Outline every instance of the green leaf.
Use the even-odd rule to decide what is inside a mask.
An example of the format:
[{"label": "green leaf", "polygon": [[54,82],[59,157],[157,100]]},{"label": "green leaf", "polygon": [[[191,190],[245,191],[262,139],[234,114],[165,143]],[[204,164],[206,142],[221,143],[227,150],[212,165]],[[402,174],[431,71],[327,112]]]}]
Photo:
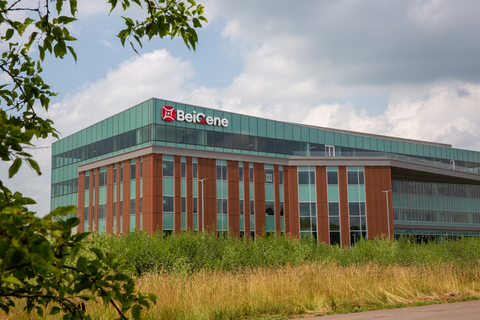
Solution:
[{"label": "green leaf", "polygon": [[74,58],[75,62],[77,62],[77,56],[74,50],[71,46],[67,46],[68,49]]},{"label": "green leaf", "polygon": [[141,310],[140,306],[136,305],[134,306],[133,307],[131,311],[132,315],[132,316],[134,320],[140,320],[141,314]]},{"label": "green leaf", "polygon": [[80,219],[76,217],[72,217],[70,218],[66,221],[68,225],[69,225],[71,229],[72,228],[76,226],[80,223]]},{"label": "green leaf", "polygon": [[200,22],[199,23],[199,19],[195,18],[191,21],[193,21],[193,24],[195,28],[201,28],[202,26]]},{"label": "green leaf", "polygon": [[24,286],[24,285],[20,280],[15,277],[11,275],[10,276],[4,277],[2,277],[2,281],[5,282],[7,282],[15,284],[22,286]]},{"label": "green leaf", "polygon": [[77,0],[70,0],[70,7],[72,16],[75,16],[75,14],[77,11]]},{"label": "green leaf", "polygon": [[60,16],[57,18],[59,23],[63,24],[67,24],[77,20],[77,19],[73,17],[64,16]]},{"label": "green leaf", "polygon": [[79,257],[76,264],[76,268],[80,271],[83,272],[87,263],[87,259],[85,257],[81,256],[82,257]]},{"label": "green leaf", "polygon": [[57,0],[56,7],[57,12],[59,15],[62,10],[63,2],[65,0]]},{"label": "green leaf", "polygon": [[61,310],[59,307],[52,307],[50,314],[50,315],[54,315],[58,314]]},{"label": "green leaf", "polygon": [[34,160],[30,158],[25,159],[27,160],[29,164],[32,168],[33,169],[37,172],[38,175],[41,175],[41,173],[38,163]]},{"label": "green leaf", "polygon": [[103,260],[104,256],[101,250],[97,248],[91,248],[90,251],[92,251],[94,254],[95,252],[95,254],[99,260]]},{"label": "green leaf", "polygon": [[76,234],[74,239],[75,239],[76,242],[79,242],[90,235],[89,231],[84,233],[80,233]]},{"label": "green leaf", "polygon": [[9,172],[9,178],[12,178],[18,171],[22,164],[22,159],[20,158],[16,158],[11,166],[10,165]]},{"label": "green leaf", "polygon": [[14,34],[14,29],[10,29],[12,28],[8,29],[5,36],[5,40],[7,41],[12,38],[12,37]]}]

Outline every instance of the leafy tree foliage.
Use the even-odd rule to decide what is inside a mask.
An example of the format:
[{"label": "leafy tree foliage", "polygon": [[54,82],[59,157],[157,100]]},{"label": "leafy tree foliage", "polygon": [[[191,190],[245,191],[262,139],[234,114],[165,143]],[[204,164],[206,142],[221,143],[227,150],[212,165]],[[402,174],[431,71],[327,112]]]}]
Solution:
[{"label": "leafy tree foliage", "polygon": [[[0,308],[7,313],[23,298],[26,302],[26,311],[35,311],[42,316],[48,306],[51,314],[63,313],[63,319],[89,319],[84,302],[99,299],[106,305],[112,305],[118,312],[118,317],[124,320],[129,313],[135,319],[140,318],[141,310],[148,307],[157,298],[152,294],[143,294],[136,291],[133,277],[134,271],[124,261],[94,248],[89,250],[95,255],[85,255],[83,241],[89,233],[72,234],[71,229],[80,223],[77,217],[64,218],[75,212],[75,207],[60,207],[41,219],[27,209],[27,205],[36,203],[31,198],[25,197],[18,191],[11,191],[0,180]],[[0,35],[0,45],[6,48],[0,57],[0,70],[10,80],[0,86],[0,156],[2,160],[11,163],[8,174],[12,178],[25,162],[37,173],[41,174],[40,167],[28,151],[34,144],[35,139],[44,139],[50,136],[59,138],[51,120],[42,118],[38,111],[42,109],[48,111],[51,97],[56,95],[41,77],[43,61],[46,53],[62,59],[69,54],[76,60],[75,50],[70,44],[76,39],[69,34],[68,26],[76,22],[77,0],[44,0],[34,1],[22,0],[6,1],[0,0],[0,28],[6,31]],[[134,42],[141,46],[143,38],[164,37],[181,37],[188,48],[194,49],[198,39],[194,28],[201,28],[204,7],[191,0],[108,0],[112,10],[119,8],[126,12],[133,5],[139,6],[145,11],[144,21],[136,21],[124,16],[125,28],[117,34],[122,44],[129,43],[135,49]],[[23,22],[12,18],[14,12],[24,12],[27,17]],[[31,55],[32,47],[38,48],[38,58]]]}]

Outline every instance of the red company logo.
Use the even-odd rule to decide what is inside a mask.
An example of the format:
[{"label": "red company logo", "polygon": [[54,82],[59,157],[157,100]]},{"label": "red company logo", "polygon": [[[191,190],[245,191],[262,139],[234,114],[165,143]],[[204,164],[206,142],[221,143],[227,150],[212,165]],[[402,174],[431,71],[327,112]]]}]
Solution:
[{"label": "red company logo", "polygon": [[175,108],[173,107],[167,106],[163,106],[162,113],[162,119],[165,121],[174,121],[175,119]]}]

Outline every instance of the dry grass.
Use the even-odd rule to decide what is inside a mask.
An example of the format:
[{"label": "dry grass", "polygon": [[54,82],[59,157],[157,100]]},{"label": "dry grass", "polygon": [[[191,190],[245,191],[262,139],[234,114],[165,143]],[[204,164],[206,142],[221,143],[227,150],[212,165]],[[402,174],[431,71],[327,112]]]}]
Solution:
[{"label": "dry grass", "polygon": [[[150,319],[251,319],[277,315],[286,317],[303,314],[319,314],[346,308],[360,308],[412,303],[426,301],[444,301],[454,298],[480,297],[480,269],[471,267],[460,270],[448,264],[437,265],[432,267],[412,267],[384,266],[377,264],[343,267],[333,264],[316,263],[293,267],[271,268],[240,272],[200,272],[193,274],[150,274],[142,276],[137,282],[139,290],[156,294],[159,300],[145,316]],[[94,319],[114,319],[113,310],[106,309],[100,304],[92,304],[87,307]],[[27,315],[19,310],[4,319],[28,319]],[[31,315],[31,319],[38,318]]]}]

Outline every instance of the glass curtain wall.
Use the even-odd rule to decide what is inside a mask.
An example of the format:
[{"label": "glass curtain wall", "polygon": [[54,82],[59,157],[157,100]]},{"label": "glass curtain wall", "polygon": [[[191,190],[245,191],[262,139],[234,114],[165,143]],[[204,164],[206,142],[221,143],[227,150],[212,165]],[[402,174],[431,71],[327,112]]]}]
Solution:
[{"label": "glass curtain wall", "polygon": [[99,170],[99,201],[98,212],[98,233],[106,233],[106,215],[107,181],[107,167],[100,167]]},{"label": "glass curtain wall", "polygon": [[226,235],[228,232],[228,190],[227,167],[227,161],[223,160],[216,160],[216,190],[217,212],[217,230],[218,234]]},{"label": "glass curtain wall", "polygon": [[406,225],[411,224],[416,225],[420,224],[434,226],[453,226],[480,227],[480,185],[459,184],[425,181],[406,181],[392,180],[392,191],[394,215],[394,223]]},{"label": "glass curtain wall", "polygon": [[351,245],[353,245],[362,238],[367,240],[367,217],[365,201],[364,171],[364,167],[347,167],[347,173],[348,203],[350,235],[350,239]]},{"label": "glass curtain wall", "polygon": [[136,160],[131,158],[130,163],[130,190],[129,211],[129,217],[130,231],[132,231],[136,230]]},{"label": "glass curtain wall", "polygon": [[275,232],[275,214],[276,210],[275,205],[275,195],[274,172],[274,166],[269,164],[265,164],[264,167],[265,194],[265,212],[266,230],[266,234],[269,235]]},{"label": "glass curtain wall", "polygon": [[163,155],[163,232],[164,236],[172,234],[174,229],[174,157],[167,155]]},{"label": "glass curtain wall", "polygon": [[298,167],[298,190],[300,225],[300,237],[313,237],[317,240],[317,221],[316,198],[315,167]]},{"label": "glass curtain wall", "polygon": [[327,188],[328,210],[330,244],[337,245],[341,245],[341,240],[340,207],[339,196],[338,173],[338,167],[327,167]]}]

